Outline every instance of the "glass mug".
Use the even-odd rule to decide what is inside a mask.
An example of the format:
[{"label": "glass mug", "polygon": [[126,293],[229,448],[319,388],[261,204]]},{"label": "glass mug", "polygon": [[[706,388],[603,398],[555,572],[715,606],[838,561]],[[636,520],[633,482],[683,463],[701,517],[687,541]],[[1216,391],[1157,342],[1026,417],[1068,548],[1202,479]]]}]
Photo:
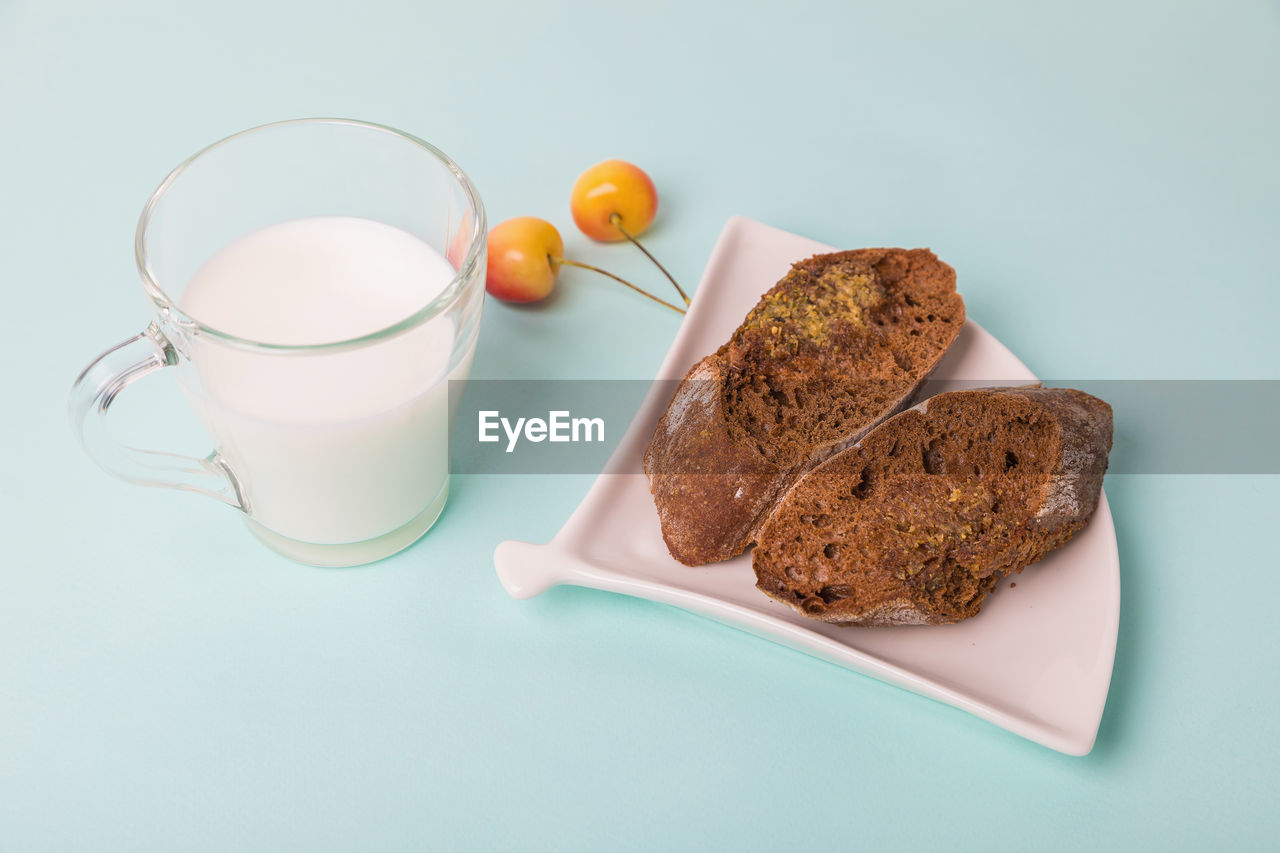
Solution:
[{"label": "glass mug", "polygon": [[[407,134],[375,124],[336,119],[303,119],[270,124],[233,135],[197,153],[170,173],[146,203],[136,231],[136,261],[154,316],[145,331],[101,355],[77,378],[70,397],[71,418],[89,455],[111,474],[138,484],[203,493],[241,511],[250,530],[269,547],[300,562],[324,566],[358,565],[393,554],[422,537],[442,512],[448,493],[449,381],[466,381],[475,348],[484,295],[486,226],[482,202],[467,176],[440,150]],[[109,438],[105,419],[116,396],[131,383],[171,367],[188,402],[213,439],[215,449],[204,458],[135,449]]]}]

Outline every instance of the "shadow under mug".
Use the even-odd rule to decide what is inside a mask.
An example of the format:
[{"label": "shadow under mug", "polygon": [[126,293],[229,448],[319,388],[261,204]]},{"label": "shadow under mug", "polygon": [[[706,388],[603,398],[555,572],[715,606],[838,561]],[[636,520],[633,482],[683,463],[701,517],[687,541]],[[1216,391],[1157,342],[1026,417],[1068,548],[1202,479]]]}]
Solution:
[{"label": "shadow under mug", "polygon": [[[435,523],[448,497],[449,381],[466,381],[474,352],[484,296],[486,225],[482,202],[468,178],[445,154],[424,141],[387,127],[344,119],[303,119],[275,123],[238,133],[203,149],[173,170],[152,194],[140,217],[135,239],[136,261],[153,316],[145,331],[97,357],[76,380],[69,399],[71,419],[88,454],[109,473],[136,484],[174,488],[210,496],[241,511],[250,530],[269,547],[300,562],[324,566],[353,566],[383,558],[412,544]],[[183,291],[204,262],[237,238],[274,224],[317,216],[361,218],[393,226],[423,241],[448,260],[455,275],[438,295],[391,326],[354,338],[305,346],[250,341],[210,326],[183,310]],[[202,458],[131,448],[108,437],[105,421],[115,397],[135,380],[171,367],[186,398],[212,437],[216,449]]]}]

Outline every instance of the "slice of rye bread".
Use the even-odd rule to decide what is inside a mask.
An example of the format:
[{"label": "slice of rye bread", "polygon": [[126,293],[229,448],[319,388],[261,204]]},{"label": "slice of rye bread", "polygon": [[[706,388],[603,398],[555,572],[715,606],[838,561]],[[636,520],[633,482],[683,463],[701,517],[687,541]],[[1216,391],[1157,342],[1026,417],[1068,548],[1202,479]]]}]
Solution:
[{"label": "slice of rye bread", "polygon": [[833,623],[867,625],[952,623],[975,615],[1001,577],[1021,570],[1064,544],[1087,523],[1096,508],[1112,439],[1112,411],[1108,404],[1079,390],[1030,388],[959,391],[940,394],[884,422],[861,441],[808,474],[787,494],[764,528],[752,559],[759,589],[807,616]]},{"label": "slice of rye bread", "polygon": [[693,566],[732,558],[751,544],[781,495],[804,473],[862,437],[872,426],[904,408],[961,330],[965,317],[963,301],[955,290],[955,271],[926,249],[875,248],[819,255],[797,263],[755,306],[727,344],[695,365],[677,388],[643,458],[668,551],[680,562]]}]

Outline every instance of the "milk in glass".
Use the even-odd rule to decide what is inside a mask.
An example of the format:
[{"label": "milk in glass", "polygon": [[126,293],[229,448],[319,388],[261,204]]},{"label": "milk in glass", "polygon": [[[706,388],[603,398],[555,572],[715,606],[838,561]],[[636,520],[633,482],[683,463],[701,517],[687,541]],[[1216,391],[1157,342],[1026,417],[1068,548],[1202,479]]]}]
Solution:
[{"label": "milk in glass", "polygon": [[[189,397],[239,482],[254,520],[277,534],[307,543],[332,544],[359,542],[385,534],[417,518],[444,496],[448,478],[448,378],[467,376],[469,347],[450,365],[455,330],[449,317],[438,317],[411,330],[365,346],[318,353],[272,352],[234,345],[205,334],[192,340],[194,371],[184,378]],[[418,312],[450,284],[456,271],[433,247],[405,231],[371,220],[348,217],[314,217],[283,222],[254,231],[225,246],[200,267],[183,293],[181,309],[206,327],[262,344],[311,345],[344,341],[384,330]]]}]

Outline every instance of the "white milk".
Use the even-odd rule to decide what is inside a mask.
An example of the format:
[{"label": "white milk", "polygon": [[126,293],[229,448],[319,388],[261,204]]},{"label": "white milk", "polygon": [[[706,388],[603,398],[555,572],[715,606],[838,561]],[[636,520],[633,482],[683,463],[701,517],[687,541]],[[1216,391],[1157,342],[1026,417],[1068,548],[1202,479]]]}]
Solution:
[{"label": "white milk", "polygon": [[[184,388],[246,494],[251,518],[275,533],[307,543],[333,544],[361,542],[400,528],[444,498],[448,477],[448,378],[466,378],[470,364],[470,348],[450,367],[455,332],[450,317],[439,317],[411,331],[356,349],[329,354],[277,355],[231,347],[210,336],[197,336],[191,347],[194,370],[184,376]],[[181,298],[181,308],[204,326],[262,343],[315,344],[346,340],[386,328],[418,311],[448,285],[456,271],[434,248],[406,232],[371,220],[342,217],[317,217],[284,222],[252,232],[221,249],[196,272]]]}]

